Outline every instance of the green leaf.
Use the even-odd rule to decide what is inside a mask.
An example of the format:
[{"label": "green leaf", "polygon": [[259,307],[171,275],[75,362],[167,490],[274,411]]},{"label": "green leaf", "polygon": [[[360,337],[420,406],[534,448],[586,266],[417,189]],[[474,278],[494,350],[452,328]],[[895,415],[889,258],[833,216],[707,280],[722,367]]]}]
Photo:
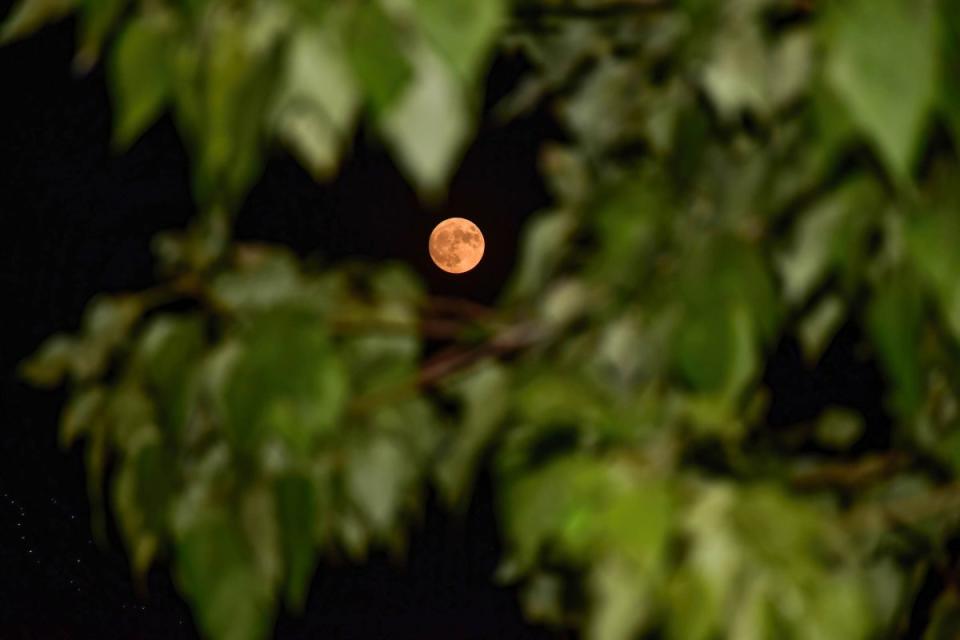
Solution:
[{"label": "green leaf", "polygon": [[118,521],[126,543],[134,575],[142,579],[148,570],[157,551],[161,540],[166,536],[168,511],[173,493],[173,477],[171,473],[174,462],[170,454],[156,439],[147,435],[122,465],[114,483],[113,502]]},{"label": "green leaf", "polygon": [[910,179],[921,134],[934,100],[937,83],[937,39],[934,3],[928,0],[851,0],[831,5],[825,25],[829,48],[826,72],[828,81],[849,110],[855,122],[870,139],[893,177],[904,182]]},{"label": "green leaf", "polygon": [[601,560],[593,569],[588,579],[592,600],[591,615],[586,627],[586,637],[596,640],[629,640],[637,637],[639,631],[643,626],[651,610],[648,604],[650,600],[644,574],[634,566],[620,558],[610,557]]},{"label": "green leaf", "polygon": [[732,22],[731,27],[716,40],[714,56],[704,70],[703,84],[706,91],[723,117],[729,120],[745,109],[765,114],[768,109],[767,66],[768,56],[759,24],[748,15]]},{"label": "green leaf", "polygon": [[797,333],[806,359],[808,363],[815,364],[829,344],[837,330],[845,319],[846,309],[838,296],[829,296],[823,300],[809,313],[802,319],[797,329]]},{"label": "green leaf", "polygon": [[252,448],[270,438],[281,438],[294,453],[308,453],[323,435],[331,433],[337,425],[345,401],[346,382],[340,363],[333,351],[324,327],[315,315],[295,310],[279,308],[253,320],[238,337],[237,350],[228,366],[226,383],[221,391],[228,433],[235,444],[243,448]]},{"label": "green leaf", "polygon": [[508,10],[504,0],[487,0],[480,2],[472,0],[416,0],[416,16],[419,24],[430,41],[449,63],[467,87],[472,86],[476,81],[491,51],[492,46],[506,20]]},{"label": "green leaf", "polygon": [[76,4],[76,0],[21,0],[6,18],[0,28],[0,44],[4,44],[29,35],[49,23],[61,19],[72,11]]},{"label": "green leaf", "polygon": [[867,250],[868,233],[870,221],[877,218],[877,209],[881,206],[877,192],[872,182],[858,180],[847,184],[815,205],[802,216],[793,234],[791,246],[778,256],[777,264],[783,283],[783,294],[787,303],[794,306],[803,304],[833,269],[846,277],[840,282],[850,287],[852,278],[860,274]]},{"label": "green leaf", "polygon": [[215,511],[207,514],[184,534],[177,544],[175,562],[179,586],[191,603],[203,633],[212,640],[264,640],[271,628],[273,609],[269,586],[256,571],[251,550],[240,532],[240,525],[224,513]]},{"label": "green leaf", "polygon": [[924,318],[924,307],[922,295],[914,283],[901,276],[885,282],[876,290],[867,310],[867,329],[874,344],[883,369],[892,384],[891,401],[893,407],[902,418],[909,419],[913,417],[922,399],[923,368],[919,359],[919,350]]},{"label": "green leaf", "polygon": [[101,414],[106,404],[107,391],[103,387],[98,386],[76,392],[71,397],[61,416],[60,433],[60,440],[64,447],[70,446],[78,438],[86,434],[92,427],[95,420],[101,419]]},{"label": "green leaf", "polygon": [[940,88],[939,105],[946,118],[953,135],[955,147],[960,146],[960,7],[958,3],[947,0],[942,0],[939,4],[941,14],[938,21],[940,29],[942,46]]},{"label": "green leaf", "polygon": [[375,116],[379,118],[397,101],[413,76],[411,66],[407,59],[406,49],[400,38],[398,29],[377,2],[364,2],[356,6],[352,19],[348,24],[346,34],[347,53],[350,64]]},{"label": "green leaf", "polygon": [[351,461],[346,471],[346,479],[349,495],[372,528],[381,535],[387,534],[393,526],[411,486],[414,474],[410,459],[399,445],[388,437],[372,437],[356,444],[351,454]]},{"label": "green leaf", "polygon": [[182,47],[177,53],[176,84],[177,107],[185,130],[190,134],[198,157],[194,172],[194,189],[201,208],[223,207],[230,211],[235,209],[261,170],[268,117],[274,93],[281,77],[279,70],[282,59],[277,53],[279,38],[286,28],[290,17],[285,5],[280,3],[254,3],[245,11],[211,12],[204,24],[203,49]]},{"label": "green leaf", "polygon": [[445,190],[447,182],[453,173],[471,134],[473,116],[463,91],[452,72],[435,53],[422,46],[414,50],[413,59],[415,74],[413,80],[399,99],[381,119],[381,129],[403,171],[424,197],[435,198]]},{"label": "green leaf", "polygon": [[308,479],[300,476],[286,475],[276,481],[275,488],[285,575],[285,592],[288,605],[296,610],[302,609],[312,575],[315,567],[316,547],[313,533],[316,527],[316,521],[319,516],[313,483]]},{"label": "green leaf", "polygon": [[525,571],[532,565],[541,549],[553,541],[564,557],[579,564],[595,560],[599,549],[622,557],[632,563],[638,571],[654,571],[661,561],[670,529],[671,500],[667,487],[658,480],[648,478],[610,460],[594,459],[582,453],[558,459],[543,467],[506,482],[505,525],[511,550],[511,559],[519,571]]},{"label": "green leaf", "polygon": [[951,197],[945,201],[937,203],[908,220],[906,236],[908,254],[935,295],[941,316],[955,337],[960,339],[960,280],[956,277],[960,269],[960,254],[956,250],[957,242],[960,242],[960,221],[957,217],[955,208],[958,198]]},{"label": "green leaf", "polygon": [[564,254],[569,239],[575,228],[575,221],[571,215],[560,212],[539,215],[528,223],[523,236],[520,254],[520,262],[511,281],[508,297],[515,299],[528,299],[541,293],[558,266]]},{"label": "green leaf", "polygon": [[305,289],[295,258],[284,250],[273,250],[255,255],[248,263],[241,264],[236,269],[218,274],[211,283],[211,291],[218,303],[233,311],[245,312],[269,310],[283,304],[301,301],[310,293]]},{"label": "green leaf", "polygon": [[52,387],[60,384],[66,374],[71,370],[76,350],[76,340],[66,335],[55,335],[44,342],[38,351],[21,364],[20,372],[23,377],[36,386]]},{"label": "green leaf", "polygon": [[129,0],[82,0],[80,48],[77,55],[77,60],[83,68],[90,68],[97,60],[104,42],[129,4]]},{"label": "green leaf", "polygon": [[451,447],[443,453],[437,469],[440,487],[449,503],[467,506],[468,493],[480,456],[491,441],[507,412],[509,376],[501,366],[487,361],[464,375],[450,381],[447,391],[460,399],[463,406],[458,432],[454,435]]},{"label": "green leaf", "polygon": [[816,439],[822,445],[835,450],[841,450],[846,449],[855,443],[862,435],[864,431],[863,418],[858,414],[850,410],[838,408],[828,408],[820,417],[816,426]]},{"label": "green leaf", "polygon": [[144,16],[129,22],[119,36],[110,60],[110,83],[113,90],[116,118],[114,140],[121,147],[127,147],[139,137],[162,113],[171,95],[172,85],[172,75],[170,59],[174,51],[174,43],[169,24],[157,17]]},{"label": "green leaf", "polygon": [[140,340],[139,352],[145,371],[148,384],[155,395],[164,426],[175,432],[181,432],[188,414],[197,368],[206,346],[205,325],[199,316],[160,315],[152,319]]},{"label": "green leaf", "polygon": [[960,597],[954,589],[947,589],[940,595],[934,606],[930,622],[923,636],[923,640],[954,640],[960,633]]},{"label": "green leaf", "polygon": [[326,30],[311,28],[300,28],[288,46],[285,80],[279,91],[277,114],[279,134],[316,178],[322,179],[333,175],[343,149],[349,142],[359,102],[359,96],[342,42]]}]

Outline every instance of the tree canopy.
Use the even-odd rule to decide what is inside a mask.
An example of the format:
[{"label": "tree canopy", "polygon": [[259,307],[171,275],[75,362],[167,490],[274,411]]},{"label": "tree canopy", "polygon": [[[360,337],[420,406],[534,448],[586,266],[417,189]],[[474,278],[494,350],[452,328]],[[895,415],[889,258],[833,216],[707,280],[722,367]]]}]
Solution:
[{"label": "tree canopy", "polygon": [[[932,640],[960,634],[957,549],[960,503],[960,4],[951,0],[146,0],[21,0],[1,27],[3,41],[24,37],[50,20],[78,12],[77,68],[108,68],[118,152],[129,145],[164,112],[171,112],[190,153],[197,214],[190,228],[155,238],[159,283],[149,290],[93,299],[79,333],[52,337],[21,369],[32,383],[71,389],[60,426],[63,443],[84,442],[91,503],[103,522],[107,500],[124,536],[132,569],[140,576],[159,558],[168,564],[204,635],[214,640],[265,638],[279,607],[299,608],[317,566],[331,553],[362,560],[371,548],[400,548],[429,487],[455,511],[468,502],[481,459],[491,456],[506,554],[494,580],[523,585],[523,606],[531,622],[573,628],[599,640],[635,637],[853,639],[898,636],[919,624],[910,615],[930,575],[941,588],[919,630]],[[516,272],[495,308],[433,299],[410,270],[397,264],[314,265],[282,248],[231,240],[231,217],[260,173],[268,145],[282,142],[319,181],[332,178],[357,126],[374,129],[425,202],[438,202],[477,126],[486,71],[503,50],[523,55],[531,69],[496,112],[504,121],[549,103],[566,135],[543,149],[541,169],[554,199],[527,227]],[[812,421],[778,429],[770,424],[764,371],[776,344],[795,339],[812,368],[844,325],[861,328],[863,352],[883,372],[887,393],[876,399],[893,421],[888,438],[870,438],[874,425],[853,405],[830,406]],[[428,338],[450,342],[442,357],[424,357]]]}]

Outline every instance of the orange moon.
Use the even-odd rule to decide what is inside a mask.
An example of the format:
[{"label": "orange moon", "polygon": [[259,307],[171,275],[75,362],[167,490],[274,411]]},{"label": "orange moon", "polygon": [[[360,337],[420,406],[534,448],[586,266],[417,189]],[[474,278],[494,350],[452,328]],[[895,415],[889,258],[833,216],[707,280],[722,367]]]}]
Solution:
[{"label": "orange moon", "polygon": [[454,274],[466,273],[476,267],[483,257],[485,246],[485,240],[478,227],[471,221],[463,218],[455,217],[444,220],[435,227],[429,239],[429,253],[434,263],[442,270]]}]

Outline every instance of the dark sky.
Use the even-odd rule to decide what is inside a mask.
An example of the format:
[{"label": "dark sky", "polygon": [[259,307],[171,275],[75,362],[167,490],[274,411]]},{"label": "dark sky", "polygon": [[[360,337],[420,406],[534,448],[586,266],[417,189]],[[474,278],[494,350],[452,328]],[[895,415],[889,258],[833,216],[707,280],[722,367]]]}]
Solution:
[{"label": "dark sky", "polygon": [[[186,155],[169,118],[162,121],[128,152],[118,156],[109,149],[110,111],[102,69],[80,79],[71,73],[74,25],[68,21],[0,51],[0,230],[0,386],[0,638],[194,638],[188,610],[173,588],[164,566],[151,572],[146,594],[137,594],[115,535],[106,548],[95,544],[91,536],[80,449],[64,452],[56,444],[57,417],[65,394],[31,389],[16,378],[14,367],[53,332],[77,328],[84,305],[96,293],[144,288],[156,280],[148,242],[157,231],[182,228],[193,214]],[[325,262],[349,258],[401,259],[422,274],[432,292],[492,303],[511,269],[521,220],[548,202],[535,167],[539,144],[554,133],[548,119],[540,116],[505,127],[485,125],[454,181],[447,205],[424,211],[377,141],[361,133],[338,181],[318,186],[281,150],[272,150],[266,171],[238,218],[237,236],[286,244],[305,256],[320,256]],[[471,510],[463,517],[447,516],[431,504],[413,539],[406,564],[378,556],[364,567],[326,567],[316,576],[303,617],[281,616],[277,638],[518,638],[544,635],[523,625],[514,593],[490,584],[499,553],[488,480],[484,477]],[[485,259],[475,271],[459,278],[442,273],[429,262],[426,245],[431,228],[447,214],[472,218],[483,230],[489,243]],[[490,100],[503,93],[517,77],[517,63],[499,61],[491,75]]]}]

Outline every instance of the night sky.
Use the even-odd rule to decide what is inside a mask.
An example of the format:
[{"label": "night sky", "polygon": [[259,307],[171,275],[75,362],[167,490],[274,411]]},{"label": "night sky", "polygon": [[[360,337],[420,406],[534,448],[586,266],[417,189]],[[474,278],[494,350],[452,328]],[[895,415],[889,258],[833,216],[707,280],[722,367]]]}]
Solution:
[{"label": "night sky", "polygon": [[[110,109],[102,68],[80,79],[71,73],[74,23],[65,22],[0,52],[0,301],[0,546],[0,638],[195,638],[188,608],[175,592],[165,565],[152,570],[144,590],[134,586],[116,532],[105,546],[92,539],[80,448],[65,452],[57,445],[57,419],[65,394],[32,389],[16,377],[15,366],[53,332],[76,329],[86,302],[96,293],[143,289],[156,281],[149,240],[161,230],[182,229],[194,214],[186,155],[169,117],[156,125],[129,151],[119,155],[110,149]],[[267,168],[239,215],[235,231],[240,238],[280,243],[327,263],[350,258],[398,259],[422,274],[432,292],[493,303],[512,269],[521,225],[527,215],[550,204],[536,169],[539,146],[561,136],[545,112],[504,127],[486,123],[454,180],[447,204],[425,211],[375,138],[362,132],[337,181],[319,186],[282,150],[272,150]],[[377,555],[364,566],[321,566],[302,616],[280,615],[277,638],[533,638],[558,636],[524,625],[514,592],[491,584],[500,551],[488,477],[481,477],[471,510],[460,516],[446,515],[430,500],[422,523],[415,527],[406,563]],[[815,371],[806,369],[795,341],[780,344],[765,377],[773,392],[768,422],[775,427],[811,418],[831,403],[852,406],[867,417],[870,436],[860,448],[884,446],[890,423],[879,407],[883,384],[875,368],[858,355],[859,330],[853,324],[845,328]],[[446,275],[430,263],[425,243],[436,222],[453,214],[473,219],[486,235],[487,253],[477,270],[462,276]],[[499,60],[490,77],[487,109],[515,83],[523,65],[515,60]]]}]

